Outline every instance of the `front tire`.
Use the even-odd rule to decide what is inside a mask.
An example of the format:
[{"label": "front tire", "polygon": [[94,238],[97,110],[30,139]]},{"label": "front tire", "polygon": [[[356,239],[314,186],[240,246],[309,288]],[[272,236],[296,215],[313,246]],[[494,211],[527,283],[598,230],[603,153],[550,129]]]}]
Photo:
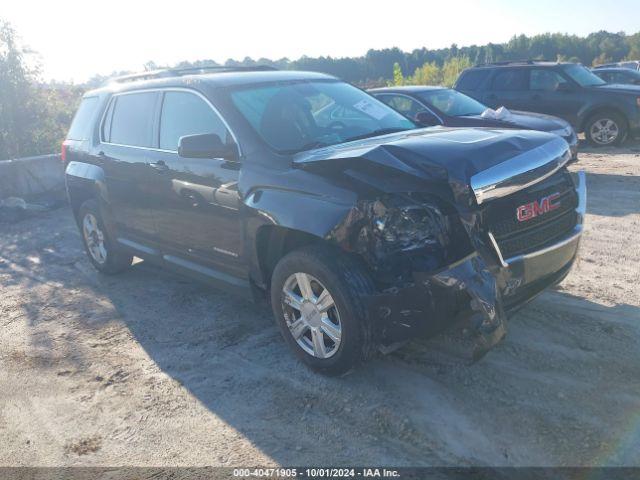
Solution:
[{"label": "front tire", "polygon": [[585,136],[587,140],[591,145],[600,147],[618,145],[627,137],[627,127],[626,120],[619,113],[604,111],[593,115],[588,120],[585,127]]},{"label": "front tire", "polygon": [[106,274],[116,274],[122,272],[132,265],[133,256],[119,249],[107,233],[97,202],[92,199],[83,203],[78,212],[78,222],[85,250],[93,266],[99,271]]},{"label": "front tire", "polygon": [[347,256],[324,246],[310,246],[291,252],[281,259],[273,272],[271,284],[271,302],[275,318],[286,342],[300,360],[313,369],[323,374],[338,375],[346,373],[375,352],[374,337],[362,297],[373,292],[373,284],[363,267]]}]

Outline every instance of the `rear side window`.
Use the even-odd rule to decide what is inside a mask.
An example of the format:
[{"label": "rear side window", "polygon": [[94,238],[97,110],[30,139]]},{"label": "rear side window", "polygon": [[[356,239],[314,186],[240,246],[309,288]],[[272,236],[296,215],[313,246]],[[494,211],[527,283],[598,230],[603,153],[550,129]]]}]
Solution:
[{"label": "rear side window", "polygon": [[85,140],[89,138],[94,116],[98,103],[98,97],[85,97],[82,101],[73,119],[66,139],[75,140]]},{"label": "rear side window", "polygon": [[522,69],[512,69],[506,70],[499,70],[493,79],[492,84],[492,90],[506,91],[513,90],[527,90],[527,78],[526,71]]},{"label": "rear side window", "polygon": [[193,93],[168,91],[164,95],[160,124],[160,148],[166,150],[177,151],[180,137],[187,135],[214,133],[218,135],[223,142],[227,143],[231,141],[231,136],[222,120],[203,99]]},{"label": "rear side window", "polygon": [[103,134],[108,142],[122,145],[148,147],[153,147],[153,122],[154,112],[157,96],[156,92],[144,92],[133,94],[126,94],[115,97],[110,110],[105,118],[106,122],[110,120],[109,128],[103,127]]},{"label": "rear side window", "polygon": [[463,90],[475,91],[479,89],[482,84],[489,75],[491,70],[468,70],[462,73],[456,84],[456,89]]}]

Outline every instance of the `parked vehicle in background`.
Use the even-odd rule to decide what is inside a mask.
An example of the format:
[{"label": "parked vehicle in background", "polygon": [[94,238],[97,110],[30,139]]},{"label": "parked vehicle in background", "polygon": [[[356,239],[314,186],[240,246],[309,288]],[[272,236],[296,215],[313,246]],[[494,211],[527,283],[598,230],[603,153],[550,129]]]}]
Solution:
[{"label": "parked vehicle in background", "polygon": [[505,314],[566,277],[577,256],[586,204],[584,173],[572,177],[565,167],[571,156],[566,141],[546,132],[491,129],[416,129],[416,124],[361,90],[324,74],[231,68],[166,70],[128,77],[86,94],[63,146],[68,196],[89,258],[97,270],[111,275],[130,267],[134,255],[237,293],[245,299],[268,298],[285,341],[300,359],[315,370],[340,374],[378,350],[388,351],[415,335],[432,335],[462,320],[473,359],[497,343],[505,335]]},{"label": "parked vehicle in background", "polygon": [[612,84],[629,84],[640,85],[640,70],[635,70],[619,67],[617,68],[601,68],[593,69],[592,72],[606,82]]},{"label": "parked vehicle in background", "polygon": [[476,66],[461,72],[454,88],[494,108],[504,105],[510,109],[545,113],[563,118],[569,122],[578,133],[584,132],[586,138],[592,145],[601,146],[620,144],[628,135],[635,136],[640,133],[640,85],[610,85],[580,64],[568,63],[523,61],[525,62],[503,62]]},{"label": "parked vehicle in background", "polygon": [[640,70],[640,63],[639,59],[634,61],[626,61],[610,63],[599,65],[594,67],[594,69],[609,68],[622,68],[634,70]]},{"label": "parked vehicle in background", "polygon": [[515,111],[511,111],[503,119],[495,115],[482,115],[490,108],[480,102],[456,90],[448,88],[435,86],[402,86],[372,89],[368,92],[394,109],[423,126],[429,126],[440,125],[452,127],[480,127],[526,129],[550,132],[562,137],[569,145],[574,161],[577,157],[578,139],[572,127],[566,120],[544,114]]}]

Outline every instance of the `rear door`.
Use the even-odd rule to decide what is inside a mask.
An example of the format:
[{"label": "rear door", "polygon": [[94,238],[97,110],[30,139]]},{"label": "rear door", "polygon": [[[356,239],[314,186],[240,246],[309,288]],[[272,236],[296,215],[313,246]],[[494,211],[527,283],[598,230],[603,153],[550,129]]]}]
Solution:
[{"label": "rear door", "polygon": [[523,68],[497,68],[489,84],[480,101],[494,109],[503,106],[515,110],[520,110],[531,111],[531,101],[528,90],[528,80],[527,69]]},{"label": "rear door", "polygon": [[156,173],[150,165],[151,161],[150,151],[154,146],[154,120],[159,104],[160,94],[155,91],[142,91],[118,94],[113,96],[101,124],[101,140],[97,160],[105,171],[111,211],[120,241],[126,243],[132,242],[148,246],[157,242],[157,230],[151,212],[153,200],[152,195]]},{"label": "rear door", "polygon": [[241,162],[214,158],[182,158],[177,153],[180,137],[193,134],[215,133],[225,142],[236,143],[226,123],[208,100],[197,92],[184,89],[164,90],[158,126],[158,149],[152,153],[156,180],[152,202],[152,208],[162,243],[161,247],[166,260],[184,266],[184,260],[214,268],[238,276],[246,276],[246,270],[240,260],[242,255],[240,231],[238,182]]}]

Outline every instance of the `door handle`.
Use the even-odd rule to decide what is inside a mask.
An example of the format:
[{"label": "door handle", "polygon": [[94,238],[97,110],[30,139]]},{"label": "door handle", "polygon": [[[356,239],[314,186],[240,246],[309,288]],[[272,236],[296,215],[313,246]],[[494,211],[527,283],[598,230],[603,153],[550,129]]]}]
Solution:
[{"label": "door handle", "polygon": [[533,94],[531,98],[532,100],[537,101],[541,100],[541,95],[539,94]]},{"label": "door handle", "polygon": [[159,173],[163,173],[169,170],[169,169],[168,165],[162,160],[157,161],[159,162],[150,163],[149,165]]}]

